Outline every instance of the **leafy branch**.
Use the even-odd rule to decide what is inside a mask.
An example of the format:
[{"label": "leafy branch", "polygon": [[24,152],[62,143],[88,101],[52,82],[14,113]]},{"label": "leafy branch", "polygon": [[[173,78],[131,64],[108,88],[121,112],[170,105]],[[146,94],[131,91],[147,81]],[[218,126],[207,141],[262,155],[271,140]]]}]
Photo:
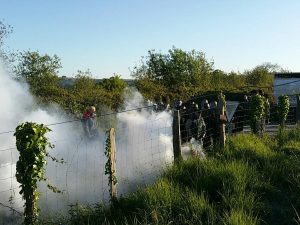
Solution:
[{"label": "leafy branch", "polygon": [[278,115],[280,122],[280,126],[283,127],[287,118],[287,117],[289,110],[290,103],[289,102],[289,97],[286,95],[282,95],[278,97]]},{"label": "leafy branch", "polygon": [[[16,143],[17,149],[20,154],[19,159],[16,165],[16,178],[20,185],[21,190],[20,193],[23,197],[25,199],[24,222],[25,225],[33,225],[38,224],[38,220],[39,210],[37,203],[40,194],[37,190],[37,185],[38,181],[45,181],[49,180],[45,176],[45,170],[44,166],[48,163],[45,157],[50,156],[51,160],[58,161],[55,157],[51,157],[46,150],[48,148],[52,149],[55,146],[51,144],[45,134],[52,130],[42,124],[38,124],[31,122],[26,122],[18,126],[15,131],[14,136],[16,136]],[[61,193],[58,189],[48,183],[47,187],[57,193]]]},{"label": "leafy branch", "polygon": [[264,117],[265,113],[265,102],[264,97],[258,94],[257,94],[253,96],[252,97],[250,103],[250,125],[251,129],[254,134],[258,134],[260,129],[260,126],[259,126],[261,122]]}]

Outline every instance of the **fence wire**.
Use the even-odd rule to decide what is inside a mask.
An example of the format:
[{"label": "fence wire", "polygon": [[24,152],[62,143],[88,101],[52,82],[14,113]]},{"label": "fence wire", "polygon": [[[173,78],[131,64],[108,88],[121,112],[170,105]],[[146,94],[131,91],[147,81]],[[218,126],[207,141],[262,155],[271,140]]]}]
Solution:
[{"label": "fence wire", "polygon": [[[99,134],[96,138],[90,139],[85,136],[80,121],[51,126],[52,131],[49,135],[50,142],[54,144],[55,148],[50,150],[50,154],[59,159],[63,159],[65,163],[61,164],[49,160],[46,169],[46,175],[54,186],[61,190],[62,194],[56,194],[49,190],[46,183],[42,182],[38,188],[41,194],[39,202],[42,215],[60,214],[66,215],[70,205],[78,203],[87,204],[96,204],[109,201],[109,192],[108,179],[105,173],[105,164],[107,160],[105,152],[107,134],[104,132],[109,128],[114,127],[116,131],[116,153],[117,163],[116,170],[118,196],[125,195],[147,184],[152,183],[165,168],[174,161],[172,135],[172,111],[155,112],[150,108],[142,108],[119,114],[111,114],[99,118]],[[185,107],[180,109],[180,124],[182,147],[182,153],[188,155],[193,154],[193,147],[203,153],[218,143],[220,136],[220,117],[216,107],[206,108],[200,107],[192,109]],[[0,223],[17,224],[20,220],[24,202],[19,193],[19,185],[15,177],[18,154],[17,150],[14,146],[15,140],[12,133],[3,133],[0,137]],[[231,119],[227,114],[226,133],[231,134],[239,132],[250,132],[250,126],[249,107],[246,102],[238,102],[237,108]],[[265,128],[268,132],[274,132],[278,127],[277,105],[271,105],[270,112],[264,120]],[[291,125],[296,124],[296,108],[290,106],[286,124]],[[201,116],[204,127],[203,131],[199,130],[200,125],[194,126],[193,122]]]},{"label": "fence wire", "polygon": [[[53,186],[57,187],[62,193],[54,193],[47,188],[47,182],[40,182],[38,189],[40,193],[39,206],[41,209],[41,216],[58,215],[66,215],[70,205],[81,204],[89,204],[108,203],[110,198],[109,193],[108,179],[105,173],[105,164],[107,160],[105,153],[106,129],[113,127],[116,129],[117,161],[118,196],[125,195],[133,191],[137,188],[154,181],[163,169],[173,161],[172,132],[172,117],[171,112],[161,112],[157,113],[150,109],[139,109],[135,111],[126,112],[126,114],[110,115],[98,119],[99,131],[99,135],[91,139],[85,136],[81,123],[66,123],[62,125],[51,127],[52,131],[48,135],[50,142],[55,145],[54,149],[49,150],[50,155],[58,159],[63,159],[64,163],[62,164],[48,160],[46,167],[46,176]],[[23,213],[23,206],[24,202],[19,193],[19,184],[16,180],[16,163],[18,159],[18,151],[13,145],[15,141],[12,133],[5,133],[0,136],[0,138],[7,139],[7,145],[0,146],[1,159],[0,164],[0,223],[9,221],[13,224],[17,224],[17,221],[12,221],[17,211]]]}]

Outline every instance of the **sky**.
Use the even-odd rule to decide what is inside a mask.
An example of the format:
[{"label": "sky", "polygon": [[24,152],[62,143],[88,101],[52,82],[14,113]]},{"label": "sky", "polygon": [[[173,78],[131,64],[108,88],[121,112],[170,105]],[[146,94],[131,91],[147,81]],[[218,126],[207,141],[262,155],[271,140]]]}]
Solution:
[{"label": "sky", "polygon": [[148,50],[154,49],[159,52],[165,53],[174,46],[189,51],[193,49],[204,52],[208,60],[213,60],[215,69],[220,69],[227,72],[234,71],[242,72],[265,62],[276,63],[292,72],[300,72],[300,0],[294,0],[171,0],[53,0],[28,0],[24,1],[16,0],[0,0],[0,19],[13,27],[13,33],[5,41],[6,47],[15,50],[29,50],[51,55],[56,54],[61,58],[63,68],[59,71],[60,75],[72,76],[79,70],[83,71],[90,69],[94,77],[103,78],[118,74],[123,78],[130,78],[131,72],[136,65],[140,65],[142,57],[147,55]]}]

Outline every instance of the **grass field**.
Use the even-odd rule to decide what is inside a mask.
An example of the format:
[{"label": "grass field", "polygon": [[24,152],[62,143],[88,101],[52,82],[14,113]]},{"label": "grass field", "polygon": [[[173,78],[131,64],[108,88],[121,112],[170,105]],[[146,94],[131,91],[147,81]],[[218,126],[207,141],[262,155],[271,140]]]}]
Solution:
[{"label": "grass field", "polygon": [[121,198],[109,207],[101,204],[93,208],[86,206],[78,205],[71,208],[67,224],[153,224],[161,225],[174,224],[221,224],[232,225],[277,224],[283,225],[300,224],[297,212],[300,212],[300,125],[295,130],[278,132],[275,136],[258,137],[250,134],[241,134],[229,138],[225,150],[216,150],[208,152],[208,156],[205,160],[196,158],[185,161],[168,169],[162,173],[161,178],[154,184],[138,191],[126,197]]}]

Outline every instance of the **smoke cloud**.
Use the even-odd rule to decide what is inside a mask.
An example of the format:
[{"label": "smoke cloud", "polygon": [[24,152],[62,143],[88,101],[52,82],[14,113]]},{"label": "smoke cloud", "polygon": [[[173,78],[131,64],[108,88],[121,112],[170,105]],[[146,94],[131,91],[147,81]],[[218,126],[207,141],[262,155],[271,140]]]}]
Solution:
[{"label": "smoke cloud", "polygon": [[[46,175],[54,186],[63,191],[63,194],[55,194],[48,190],[45,183],[41,183],[39,187],[41,193],[39,204],[42,214],[57,213],[67,213],[68,205],[77,203],[92,204],[109,201],[109,190],[107,177],[104,173],[107,159],[104,153],[105,149],[105,141],[107,136],[103,127],[101,121],[109,122],[116,130],[118,195],[125,195],[133,191],[139,186],[153,182],[165,165],[173,161],[171,126],[172,117],[170,112],[155,113],[150,109],[143,109],[139,111],[130,111],[101,118],[99,126],[100,136],[94,140],[89,140],[84,137],[82,126],[80,121],[49,126],[52,131],[48,135],[50,142],[54,144],[56,148],[49,150],[51,155],[57,158],[63,158],[66,163],[61,164],[50,161],[46,167]],[[72,119],[56,106],[49,106],[45,108],[38,107],[29,92],[26,84],[21,84],[13,80],[1,66],[0,71],[0,133],[2,132],[14,130],[16,126],[22,122],[29,121],[46,124],[51,124]],[[15,178],[16,164],[18,157],[18,153],[15,147],[15,139],[12,132],[0,134],[0,202],[23,213],[23,201],[19,193],[19,185]],[[126,97],[125,109],[136,108],[146,104],[144,98],[135,90],[132,95]],[[6,220],[12,213],[9,209],[0,204],[0,222]]]}]

